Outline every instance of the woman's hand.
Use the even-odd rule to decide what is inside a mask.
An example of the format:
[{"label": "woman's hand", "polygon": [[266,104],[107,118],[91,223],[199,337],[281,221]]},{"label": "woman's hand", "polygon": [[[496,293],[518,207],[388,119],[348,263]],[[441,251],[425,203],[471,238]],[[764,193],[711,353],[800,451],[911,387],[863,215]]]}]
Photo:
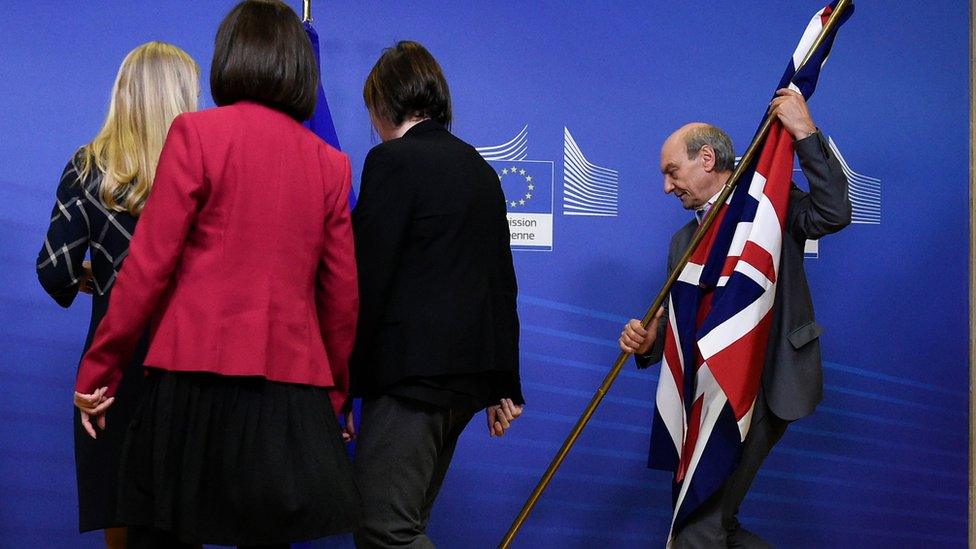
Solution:
[{"label": "woman's hand", "polygon": [[343,413],[344,419],[344,427],[342,430],[342,437],[344,442],[350,442],[356,438],[356,430],[354,422],[353,412],[350,405],[349,411]]},{"label": "woman's hand", "polygon": [[93,272],[90,261],[86,260],[82,262],[82,272],[79,278],[79,290],[84,293],[89,294],[93,294],[95,289],[94,284]]},{"label": "woman's hand", "polygon": [[95,417],[97,426],[104,431],[106,424],[105,413],[114,401],[115,397],[104,398],[109,387],[103,387],[90,394],[74,393],[74,405],[80,409],[81,422],[86,431],[93,439],[97,439],[97,435],[91,420]]},{"label": "woman's hand", "polygon": [[510,427],[512,422],[521,415],[525,405],[515,405],[511,399],[503,398],[498,405],[489,406],[486,411],[489,433],[489,437],[502,436]]}]

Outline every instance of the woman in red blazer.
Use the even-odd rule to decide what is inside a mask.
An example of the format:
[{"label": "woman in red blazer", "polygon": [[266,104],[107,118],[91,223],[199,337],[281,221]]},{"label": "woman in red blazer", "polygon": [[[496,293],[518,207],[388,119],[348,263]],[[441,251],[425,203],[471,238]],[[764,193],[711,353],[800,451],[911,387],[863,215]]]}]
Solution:
[{"label": "woman in red blazer", "polygon": [[111,403],[125,363],[148,323],[152,336],[145,363],[148,373],[146,394],[128,430],[121,466],[120,519],[130,526],[130,543],[257,545],[285,543],[353,530],[358,519],[358,497],[335,414],[348,410],[348,365],[357,320],[358,292],[349,209],[350,165],[347,156],[330,147],[301,125],[314,111],[318,70],[310,45],[295,13],[281,2],[248,0],[233,8],[218,29],[211,72],[211,91],[219,108],[181,115],[174,120],[162,152],[153,189],[112,294],[108,310],[79,369],[75,402],[92,437]]}]

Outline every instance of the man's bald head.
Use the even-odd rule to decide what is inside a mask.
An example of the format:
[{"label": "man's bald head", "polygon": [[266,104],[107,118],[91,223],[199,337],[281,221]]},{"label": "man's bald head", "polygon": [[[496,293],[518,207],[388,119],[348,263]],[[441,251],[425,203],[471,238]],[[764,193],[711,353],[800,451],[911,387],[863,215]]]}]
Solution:
[{"label": "man's bald head", "polygon": [[661,170],[664,177],[664,191],[675,195],[687,210],[700,207],[721,188],[734,166],[735,159],[731,141],[727,134],[718,127],[703,122],[695,122],[683,126],[669,136],[662,147],[661,154]]},{"label": "man's bald head", "polygon": [[708,146],[715,152],[715,169],[720,172],[730,172],[734,169],[735,159],[731,139],[721,128],[704,122],[693,122],[683,126],[673,133],[668,139],[681,140],[685,147],[689,160],[695,159],[704,146]]}]

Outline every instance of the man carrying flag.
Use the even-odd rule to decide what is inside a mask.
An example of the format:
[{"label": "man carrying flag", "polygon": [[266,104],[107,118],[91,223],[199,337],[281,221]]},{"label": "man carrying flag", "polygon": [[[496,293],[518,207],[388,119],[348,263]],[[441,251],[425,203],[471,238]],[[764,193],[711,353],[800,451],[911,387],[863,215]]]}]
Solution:
[{"label": "man carrying flag", "polygon": [[[714,204],[735,166],[731,139],[719,128],[703,123],[688,124],[671,135],[660,150],[664,189],[697,215],[671,237],[667,271],[674,269],[709,210],[718,206],[717,216],[673,286],[666,307],[647,331],[634,319],[625,326],[618,343],[623,351],[634,354],[640,368],[662,361],[652,433],[650,467],[674,471],[671,547],[768,547],[762,539],[740,527],[735,515],[762,463],[792,421],[810,414],[822,398],[822,370],[819,343],[820,327],[816,324],[803,264],[805,242],[839,231],[852,221],[847,181],[839,162],[814,123],[806,104],[834,38],[830,35],[802,67],[798,67],[832,10],[831,5],[816,14],[798,47],[769,109],[774,122],[757,158],[725,204]],[[809,184],[809,193],[798,189],[791,181],[794,150]]]}]

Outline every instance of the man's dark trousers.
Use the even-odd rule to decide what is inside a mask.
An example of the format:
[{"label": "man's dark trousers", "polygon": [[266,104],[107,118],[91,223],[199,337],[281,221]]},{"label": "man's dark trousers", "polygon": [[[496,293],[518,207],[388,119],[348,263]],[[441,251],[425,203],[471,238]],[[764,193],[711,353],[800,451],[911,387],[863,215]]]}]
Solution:
[{"label": "man's dark trousers", "polygon": [[760,467],[772,448],[781,438],[790,422],[780,419],[771,412],[760,389],[751,426],[743,446],[743,453],[739,465],[733,474],[717,492],[691,514],[685,522],[674,532],[673,549],[688,549],[738,547],[754,549],[771,547],[768,543],[740,526],[736,517],[739,509]]}]

